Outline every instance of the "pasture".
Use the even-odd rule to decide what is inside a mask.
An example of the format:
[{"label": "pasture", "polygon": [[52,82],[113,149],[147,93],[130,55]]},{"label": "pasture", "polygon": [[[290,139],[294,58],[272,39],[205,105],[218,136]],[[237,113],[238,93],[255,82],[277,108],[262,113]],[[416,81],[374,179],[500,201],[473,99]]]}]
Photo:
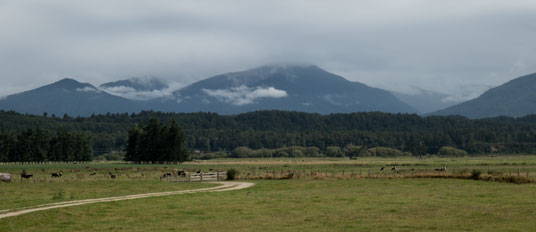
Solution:
[{"label": "pasture", "polygon": [[[35,175],[35,179],[21,180],[16,175],[12,183],[0,183],[0,195],[4,200],[0,205],[0,210],[27,207],[39,204],[70,200],[207,187],[209,183],[188,182],[182,183],[161,181],[159,177],[164,172],[175,169],[208,171],[238,169],[238,179],[256,183],[254,187],[235,191],[169,196],[78,206],[31,213],[14,217],[0,219],[0,231],[78,231],[82,230],[137,231],[187,230],[202,231],[249,231],[253,230],[290,231],[503,231],[529,231],[536,227],[536,197],[536,184],[521,184],[448,178],[448,175],[468,173],[475,169],[489,176],[518,176],[529,179],[536,178],[536,156],[507,156],[503,157],[483,156],[475,157],[418,159],[414,158],[364,158],[355,160],[318,158],[270,159],[228,159],[190,162],[179,165],[167,165],[163,164],[143,165],[116,163],[64,164],[36,165],[0,165],[0,172],[20,173],[23,169]],[[438,173],[446,178],[413,178],[411,169],[417,173]],[[65,174],[60,178],[52,178],[50,173],[61,171]],[[449,169],[440,172],[434,170],[443,165]],[[109,171],[118,175],[115,180],[108,177]],[[286,173],[295,173],[289,179]],[[396,165],[397,171],[389,170]]]}]

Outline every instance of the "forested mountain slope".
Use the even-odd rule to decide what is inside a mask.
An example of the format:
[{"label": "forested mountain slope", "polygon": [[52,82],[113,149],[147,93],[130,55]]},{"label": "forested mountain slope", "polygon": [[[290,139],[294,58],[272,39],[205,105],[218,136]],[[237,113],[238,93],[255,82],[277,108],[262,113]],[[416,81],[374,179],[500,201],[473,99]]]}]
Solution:
[{"label": "forested mountain slope", "polygon": [[466,102],[461,103],[433,113],[430,115],[460,115],[472,118],[480,118],[502,116],[506,116],[517,117],[536,113],[536,73],[533,74],[517,78],[495,88],[490,89],[477,98]]}]

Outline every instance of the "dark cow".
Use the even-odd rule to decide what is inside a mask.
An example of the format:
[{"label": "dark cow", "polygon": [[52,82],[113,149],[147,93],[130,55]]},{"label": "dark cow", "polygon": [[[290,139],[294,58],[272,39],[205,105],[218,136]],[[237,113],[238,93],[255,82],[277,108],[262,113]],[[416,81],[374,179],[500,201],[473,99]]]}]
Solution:
[{"label": "dark cow", "polygon": [[112,172],[107,173],[109,174],[110,178],[115,179],[116,179],[116,175],[111,173]]},{"label": "dark cow", "polygon": [[168,172],[167,172],[163,174],[162,176],[163,177],[161,178],[172,177],[172,174]]},{"label": "dark cow", "polygon": [[62,177],[63,173],[61,171],[58,173],[53,173],[52,172],[51,177]]},{"label": "dark cow", "polygon": [[96,173],[94,172],[89,175],[93,176],[97,174]]},{"label": "dark cow", "polygon": [[381,171],[382,171],[386,168],[382,166],[380,170]]},{"label": "dark cow", "polygon": [[177,175],[183,177],[181,178],[185,178],[189,173],[185,171],[181,170],[177,172]]},{"label": "dark cow", "polygon": [[33,178],[33,174],[27,174],[24,172],[22,173],[21,174],[21,181],[23,177],[25,179],[32,178]]},{"label": "dark cow", "polygon": [[395,167],[394,165],[391,170],[394,171],[398,170],[397,169],[396,165]]}]

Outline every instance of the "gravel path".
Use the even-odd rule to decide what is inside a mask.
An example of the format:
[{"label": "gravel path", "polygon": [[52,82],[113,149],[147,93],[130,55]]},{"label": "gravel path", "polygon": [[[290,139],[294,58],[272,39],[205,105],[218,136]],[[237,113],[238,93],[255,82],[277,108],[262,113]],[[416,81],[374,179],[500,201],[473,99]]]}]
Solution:
[{"label": "gravel path", "polygon": [[35,206],[31,208],[0,211],[0,219],[3,218],[10,217],[33,212],[66,207],[82,205],[94,203],[137,199],[144,198],[152,197],[173,195],[193,193],[204,192],[216,192],[237,190],[251,187],[255,183],[243,182],[208,182],[212,183],[222,184],[215,187],[198,189],[163,192],[152,193],[138,194],[114,197],[100,198],[80,200],[61,202],[49,204],[39,205]]}]

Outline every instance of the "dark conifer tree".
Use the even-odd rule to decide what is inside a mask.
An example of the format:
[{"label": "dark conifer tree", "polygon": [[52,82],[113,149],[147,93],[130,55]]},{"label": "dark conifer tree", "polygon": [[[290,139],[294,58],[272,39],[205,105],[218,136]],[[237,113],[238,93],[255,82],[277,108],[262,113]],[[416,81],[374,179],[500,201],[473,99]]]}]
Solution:
[{"label": "dark conifer tree", "polygon": [[140,137],[140,142],[138,148],[139,153],[140,157],[140,161],[147,162],[155,161],[159,161],[162,156],[163,156],[162,151],[163,151],[162,142],[163,131],[160,122],[153,117],[143,129],[143,132]]},{"label": "dark conifer tree", "polygon": [[129,129],[128,136],[127,145],[125,149],[126,154],[125,159],[127,161],[132,161],[137,162],[141,161],[141,157],[139,149],[141,130],[138,125],[135,125],[130,131]]},{"label": "dark conifer tree", "polygon": [[167,150],[165,161],[178,162],[180,163],[185,161],[189,158],[188,156],[189,154],[185,147],[184,142],[184,136],[182,130],[174,119],[172,119],[170,124],[167,130],[166,136],[165,143]]},{"label": "dark conifer tree", "polygon": [[161,163],[166,162],[183,162],[187,160],[189,155],[184,143],[184,136],[181,129],[175,120],[172,119],[168,126],[164,126],[157,119],[153,118],[143,128],[139,128],[137,125],[129,131],[126,152],[126,159],[130,161],[139,162],[157,162]]}]

